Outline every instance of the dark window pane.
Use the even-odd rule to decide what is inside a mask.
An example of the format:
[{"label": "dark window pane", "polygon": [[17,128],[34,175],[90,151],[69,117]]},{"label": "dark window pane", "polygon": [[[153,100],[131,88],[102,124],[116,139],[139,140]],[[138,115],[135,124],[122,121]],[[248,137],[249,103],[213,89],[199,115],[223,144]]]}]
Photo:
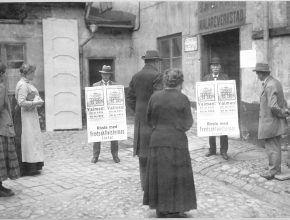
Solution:
[{"label": "dark window pane", "polygon": [[163,59],[161,63],[161,69],[163,73],[165,70],[170,68],[170,59]]},{"label": "dark window pane", "polygon": [[162,54],[160,54],[162,58],[169,58],[170,56],[170,51],[169,40],[161,40],[160,43],[160,53]]},{"label": "dark window pane", "polygon": [[7,62],[7,68],[13,69],[17,69],[20,68],[24,61],[16,61],[14,62]]},{"label": "dark window pane", "polygon": [[172,61],[172,67],[175,68],[181,69],[182,67],[182,61],[181,57],[177,58],[173,58]]},{"label": "dark window pane", "polygon": [[24,60],[24,46],[22,45],[6,45],[7,61],[16,60]]},{"label": "dark window pane", "polygon": [[173,53],[173,57],[177,57],[181,56],[182,46],[182,44],[181,37],[177,37],[179,38],[174,38],[172,39]]}]

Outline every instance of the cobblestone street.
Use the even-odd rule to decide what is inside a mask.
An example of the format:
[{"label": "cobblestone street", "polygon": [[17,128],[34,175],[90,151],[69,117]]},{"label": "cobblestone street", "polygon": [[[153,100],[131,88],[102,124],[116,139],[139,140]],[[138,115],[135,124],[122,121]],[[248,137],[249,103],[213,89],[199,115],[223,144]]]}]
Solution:
[{"label": "cobblestone street", "polygon": [[[142,206],[142,192],[140,188],[138,165],[138,158],[132,156],[132,145],[133,125],[130,121],[128,125],[129,139],[125,141],[120,141],[119,157],[122,161],[118,164],[113,162],[110,151],[109,143],[103,143],[99,162],[95,164],[90,163],[92,152],[92,144],[88,144],[86,140],[86,131],[70,131],[48,132],[43,133],[46,159],[42,174],[34,177],[23,177],[15,181],[7,181],[2,183],[15,191],[15,196],[8,198],[0,198],[0,218],[44,218],[55,219],[88,218],[155,218],[155,210],[149,210],[147,206]],[[199,138],[195,136],[194,130],[188,133],[190,145],[199,145],[198,149],[191,148],[191,155],[197,194],[198,209],[187,213],[191,217],[232,217],[290,217],[289,188],[289,180],[281,182],[277,180],[269,181],[260,178],[256,171],[261,171],[266,164],[266,160],[262,157],[247,161],[235,159],[241,153],[256,150],[249,143],[236,140],[230,140],[229,161],[222,160],[219,155],[208,158],[203,156],[207,150],[207,138]]]}]

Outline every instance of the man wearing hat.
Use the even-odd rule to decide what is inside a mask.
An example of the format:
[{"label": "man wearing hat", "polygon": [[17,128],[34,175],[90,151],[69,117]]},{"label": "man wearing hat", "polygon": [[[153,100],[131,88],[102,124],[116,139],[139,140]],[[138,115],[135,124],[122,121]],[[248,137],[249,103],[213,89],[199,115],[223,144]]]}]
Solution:
[{"label": "man wearing hat", "polygon": [[[112,85],[116,85],[116,83],[110,80],[111,74],[113,73],[111,70],[111,66],[109,66],[103,65],[102,70],[98,71],[101,73],[102,79],[102,80],[97,82],[92,85],[95,86],[103,86]],[[118,141],[111,141],[111,152],[113,159],[115,163],[119,163],[120,161],[119,157],[118,156]],[[96,163],[98,160],[100,153],[100,148],[101,142],[95,142],[93,145],[93,157],[91,161],[92,163]]]},{"label": "man wearing hat", "polygon": [[[229,78],[227,74],[221,73],[221,63],[220,58],[216,57],[213,57],[210,62],[210,69],[211,73],[204,76],[203,81],[223,80],[229,80]],[[221,136],[220,137],[220,152],[222,157],[226,160],[228,160],[228,154],[227,156],[228,146],[228,137],[227,135],[223,135]],[[209,139],[209,144],[210,146],[209,151],[206,155],[206,157],[213,156],[211,155],[216,155],[216,136],[210,136]]]},{"label": "man wearing hat", "polygon": [[162,76],[159,72],[158,69],[161,58],[156,50],[148,50],[142,58],[144,60],[145,64],[141,71],[138,72],[133,76],[129,85],[129,90],[127,96],[127,104],[135,113],[134,136],[134,150],[133,155],[139,157],[139,166],[141,183],[142,189],[144,188],[145,176],[146,172],[147,160],[147,155],[150,137],[151,133],[151,129],[147,122],[146,116],[147,106],[150,98],[154,91],[157,90],[162,89]]},{"label": "man wearing hat", "polygon": [[268,169],[268,173],[264,174],[260,175],[268,180],[274,179],[275,175],[281,173],[281,135],[285,133],[287,124],[286,118],[289,114],[284,96],[283,89],[281,84],[278,80],[271,76],[268,64],[262,63],[256,63],[256,68],[252,71],[255,71],[259,80],[262,81],[262,91],[260,97],[259,125],[258,132],[258,139],[264,140],[265,147],[268,158],[269,164]]}]

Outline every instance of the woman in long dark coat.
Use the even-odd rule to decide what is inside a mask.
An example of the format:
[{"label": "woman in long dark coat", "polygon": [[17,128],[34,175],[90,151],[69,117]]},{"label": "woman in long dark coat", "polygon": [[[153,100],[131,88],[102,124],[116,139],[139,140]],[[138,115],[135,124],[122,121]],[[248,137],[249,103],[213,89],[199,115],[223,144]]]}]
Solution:
[{"label": "woman in long dark coat", "polygon": [[149,148],[148,161],[145,185],[143,203],[153,209],[156,209],[156,213],[158,217],[187,217],[184,212],[197,208],[194,180],[193,175],[188,147],[188,140],[185,132],[190,129],[193,123],[192,115],[188,98],[181,91],[183,79],[183,75],[180,70],[175,69],[165,71],[164,76],[165,89],[153,94],[148,104],[147,119],[152,129],[152,133]]}]

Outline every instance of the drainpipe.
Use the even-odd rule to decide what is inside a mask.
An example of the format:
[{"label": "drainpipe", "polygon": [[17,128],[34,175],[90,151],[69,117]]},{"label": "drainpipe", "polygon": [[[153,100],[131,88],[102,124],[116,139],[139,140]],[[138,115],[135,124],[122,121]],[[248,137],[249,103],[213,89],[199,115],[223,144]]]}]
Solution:
[{"label": "drainpipe", "polygon": [[[79,46],[80,60],[80,74],[81,90],[83,86],[83,81],[84,67],[83,52],[83,48],[93,37],[94,39],[94,33],[96,30],[93,31],[93,33],[90,29],[91,33],[91,36],[87,39]],[[87,24],[88,26],[87,21],[91,7],[93,3],[94,2],[89,2],[88,4],[87,2],[85,14],[85,18],[86,26]]]},{"label": "drainpipe", "polygon": [[264,59],[265,63],[268,63],[269,61],[269,57],[268,53],[269,49],[269,3],[270,2],[266,1],[264,3],[264,25],[263,32],[264,48]]},{"label": "drainpipe", "polygon": [[138,13],[138,24],[137,28],[133,29],[133,33],[134,31],[138,31],[140,28],[140,20],[141,14],[140,16],[141,10],[141,3],[139,0]]},{"label": "drainpipe", "polygon": [[92,33],[90,37],[83,42],[80,46],[80,73],[81,89],[83,86],[83,81],[84,67],[83,62],[84,64],[83,55],[83,48],[90,40],[94,38],[94,33]]}]

